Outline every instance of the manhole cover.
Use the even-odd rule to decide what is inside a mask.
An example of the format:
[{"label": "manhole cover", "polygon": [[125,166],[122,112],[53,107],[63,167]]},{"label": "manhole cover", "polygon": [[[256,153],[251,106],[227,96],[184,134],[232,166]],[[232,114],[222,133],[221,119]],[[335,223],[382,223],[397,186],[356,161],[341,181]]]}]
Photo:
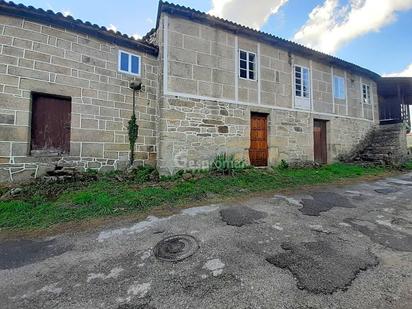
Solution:
[{"label": "manhole cover", "polygon": [[195,238],[189,235],[175,235],[166,238],[161,241],[155,246],[154,250],[154,254],[157,258],[161,260],[174,262],[183,260],[191,256],[197,251],[199,247],[198,243]]}]

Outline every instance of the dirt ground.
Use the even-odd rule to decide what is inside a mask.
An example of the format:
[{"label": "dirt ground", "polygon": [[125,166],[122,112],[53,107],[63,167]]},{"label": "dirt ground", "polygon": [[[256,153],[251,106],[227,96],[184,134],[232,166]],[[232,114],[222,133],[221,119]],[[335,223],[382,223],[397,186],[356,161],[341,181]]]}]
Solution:
[{"label": "dirt ground", "polygon": [[316,308],[403,309],[412,308],[412,173],[376,181],[342,186],[329,186],[302,190],[291,195],[254,196],[249,199],[186,209],[168,217],[149,217],[142,221],[123,223],[93,231],[86,231],[32,239],[0,240],[0,308],[252,308],[312,309]]}]

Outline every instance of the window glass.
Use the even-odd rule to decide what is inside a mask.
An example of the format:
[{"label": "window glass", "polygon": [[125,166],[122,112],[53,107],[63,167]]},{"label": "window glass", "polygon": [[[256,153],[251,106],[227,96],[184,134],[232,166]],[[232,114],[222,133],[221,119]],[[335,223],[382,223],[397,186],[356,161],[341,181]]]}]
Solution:
[{"label": "window glass", "polygon": [[239,76],[242,78],[248,79],[255,80],[256,76],[256,56],[254,53],[246,51],[240,50],[239,53]]},{"label": "window glass", "polygon": [[346,97],[346,90],[345,79],[341,77],[337,76],[334,76],[333,86],[334,88],[334,97],[338,99],[345,99]]},{"label": "window glass", "polygon": [[299,97],[308,98],[310,98],[310,73],[309,69],[297,66],[295,66],[295,95]]},{"label": "window glass", "polygon": [[363,93],[363,103],[371,104],[371,100],[370,87],[369,85],[364,84],[362,85]]},{"label": "window glass", "polygon": [[139,72],[139,58],[136,56],[132,55],[131,58],[131,72],[135,74],[138,74]]},{"label": "window glass", "polygon": [[123,51],[119,51],[119,68],[118,68],[120,72],[135,75],[140,75],[140,56]]},{"label": "window glass", "polygon": [[129,55],[123,52],[121,52],[120,61],[120,70],[125,71],[127,72],[129,69]]}]

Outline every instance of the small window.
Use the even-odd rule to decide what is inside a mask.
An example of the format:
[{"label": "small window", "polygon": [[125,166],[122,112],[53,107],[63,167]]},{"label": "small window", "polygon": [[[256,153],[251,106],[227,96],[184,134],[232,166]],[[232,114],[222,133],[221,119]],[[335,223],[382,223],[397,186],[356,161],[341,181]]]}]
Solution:
[{"label": "small window", "polygon": [[345,79],[342,77],[338,76],[334,76],[333,82],[334,96],[337,99],[342,99],[342,100],[346,99],[346,86]]},{"label": "small window", "polygon": [[362,93],[363,103],[367,104],[371,104],[371,99],[370,86],[365,84],[363,84],[362,87]]},{"label": "small window", "polygon": [[123,51],[119,51],[119,70],[120,72],[138,76],[140,76],[141,59],[140,56]]},{"label": "small window", "polygon": [[298,97],[306,98],[310,99],[310,73],[308,68],[301,67],[299,66],[295,66],[295,95]]},{"label": "small window", "polygon": [[275,76],[275,81],[276,83],[280,83],[280,75],[279,71],[276,71]]},{"label": "small window", "polygon": [[256,56],[254,53],[246,51],[240,50],[239,53],[239,76],[242,78],[252,80],[256,80]]}]

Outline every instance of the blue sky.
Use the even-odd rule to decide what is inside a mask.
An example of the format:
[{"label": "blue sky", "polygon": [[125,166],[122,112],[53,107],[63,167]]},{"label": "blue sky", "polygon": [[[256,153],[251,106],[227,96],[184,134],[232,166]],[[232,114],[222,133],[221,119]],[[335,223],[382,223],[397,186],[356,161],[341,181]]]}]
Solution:
[{"label": "blue sky", "polygon": [[[257,1],[243,0],[176,0],[172,2],[207,12],[214,8],[217,15],[245,24],[255,19],[261,30],[288,39],[297,40],[301,43],[325,52],[332,53],[341,58],[360,65],[381,74],[406,71],[409,65],[412,73],[412,0],[378,0],[261,0]],[[158,0],[124,0],[120,1],[106,0],[81,0],[62,1],[54,0],[22,0],[16,2],[61,12],[69,12],[74,17],[106,27],[113,25],[122,33],[143,35],[155,26]],[[383,1],[393,4],[397,1],[398,5],[375,14],[376,5]],[[324,13],[316,15],[310,20],[309,15],[317,6]],[[273,10],[274,14],[263,14],[254,8],[261,5],[261,11],[266,12]],[[298,40],[296,36],[299,32],[305,33]],[[325,11],[329,14],[329,19],[324,21]],[[375,6],[372,10],[368,5],[373,2]],[[387,16],[380,20],[378,14]],[[328,39],[334,41],[332,45],[328,43]],[[334,5],[333,12],[329,10]],[[351,5],[351,1],[358,4]],[[365,25],[365,20],[370,23]]]}]

